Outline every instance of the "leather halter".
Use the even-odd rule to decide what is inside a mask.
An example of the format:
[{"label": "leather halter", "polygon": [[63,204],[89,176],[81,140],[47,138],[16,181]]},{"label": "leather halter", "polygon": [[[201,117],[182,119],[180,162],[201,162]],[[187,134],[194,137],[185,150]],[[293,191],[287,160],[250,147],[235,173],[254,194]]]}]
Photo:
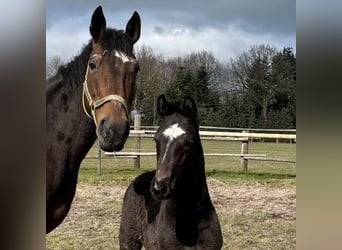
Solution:
[{"label": "leather halter", "polygon": [[[94,120],[96,126],[96,118],[95,113],[96,109],[101,107],[104,104],[111,101],[116,101],[120,103],[121,103],[125,110],[125,112],[128,118],[128,108],[126,100],[121,96],[120,95],[112,94],[106,96],[97,100],[93,100],[90,93],[88,89],[87,75],[88,75],[89,68],[89,64],[88,63],[85,78],[83,84],[82,105],[85,113],[89,118]],[[84,96],[87,98],[88,104],[91,110],[91,116],[88,112],[85,106],[85,103]],[[105,50],[103,53],[103,55],[107,52],[109,51]]]}]

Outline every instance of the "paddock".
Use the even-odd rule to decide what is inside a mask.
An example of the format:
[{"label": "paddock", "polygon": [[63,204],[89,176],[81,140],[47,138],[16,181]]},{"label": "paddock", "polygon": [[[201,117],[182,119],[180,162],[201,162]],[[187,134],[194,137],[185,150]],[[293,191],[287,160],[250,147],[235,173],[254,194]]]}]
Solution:
[{"label": "paddock", "polygon": [[[213,202],[215,206],[222,226],[224,241],[223,249],[295,249],[296,241],[295,221],[296,217],[295,187],[280,188],[266,186],[262,184],[227,184],[209,177],[208,182]],[[47,249],[118,249],[118,237],[121,207],[125,186],[112,184],[94,185],[82,183],[78,186],[77,193],[70,212],[65,221],[53,232],[47,236]]]},{"label": "paddock", "polygon": [[[222,227],[224,239],[224,249],[295,249],[296,241],[296,167],[294,162],[249,161],[247,175],[241,171],[241,157],[222,157],[206,156],[206,170],[209,188],[213,202],[217,210]],[[118,237],[122,200],[124,191],[131,180],[139,174],[155,167],[155,156],[142,156],[139,170],[133,167],[134,163],[131,158],[109,157],[102,160],[102,174],[98,176],[98,146],[96,142],[81,165],[76,196],[69,213],[64,222],[55,230],[46,236],[46,249],[118,249]],[[268,142],[254,141],[249,143],[249,153],[262,154],[266,153],[267,157],[289,159],[295,162],[296,156],[296,144],[287,142]],[[209,153],[238,153],[241,149],[241,141],[215,141],[205,140],[203,144],[204,152]],[[149,152],[154,151],[154,143],[151,138],[147,137],[141,140],[142,151]],[[130,136],[123,151],[134,151],[136,146],[136,138]]]}]

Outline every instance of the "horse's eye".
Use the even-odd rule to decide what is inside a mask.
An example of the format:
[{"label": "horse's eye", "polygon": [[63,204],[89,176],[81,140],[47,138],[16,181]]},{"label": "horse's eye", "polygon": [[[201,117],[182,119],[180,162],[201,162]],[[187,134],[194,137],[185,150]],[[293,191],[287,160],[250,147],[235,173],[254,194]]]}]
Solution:
[{"label": "horse's eye", "polygon": [[96,67],[96,63],[94,62],[89,62],[89,66],[93,71]]}]

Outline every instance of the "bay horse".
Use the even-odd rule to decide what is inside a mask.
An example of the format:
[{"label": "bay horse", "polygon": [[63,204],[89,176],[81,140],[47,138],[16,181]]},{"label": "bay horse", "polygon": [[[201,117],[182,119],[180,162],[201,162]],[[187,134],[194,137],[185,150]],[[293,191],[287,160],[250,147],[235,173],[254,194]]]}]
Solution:
[{"label": "bay horse", "polygon": [[182,106],[168,103],[164,95],[160,95],[157,101],[157,111],[161,119],[160,125],[154,137],[156,143],[157,157],[157,165],[156,170],[144,173],[139,176],[130,184],[125,193],[123,203],[119,237],[120,249],[141,249],[143,245],[145,249],[203,249],[214,250],[221,249],[223,242],[221,229],[217,214],[210,198],[206,181],[204,156],[199,134],[199,127],[197,121],[197,109],[194,101],[190,96],[185,96]]},{"label": "bay horse", "polygon": [[69,63],[59,68],[56,75],[47,80],[46,89],[46,233],[50,232],[62,222],[68,213],[75,194],[79,168],[82,161],[97,138],[101,149],[107,151],[118,151],[122,149],[129,134],[129,113],[135,93],[135,81],[139,66],[133,52],[133,46],[140,37],[141,22],[139,14],[135,12],[127,23],[125,30],[106,28],[106,22],[101,5],[93,12],[89,29],[92,37],[79,54],[72,59]]}]

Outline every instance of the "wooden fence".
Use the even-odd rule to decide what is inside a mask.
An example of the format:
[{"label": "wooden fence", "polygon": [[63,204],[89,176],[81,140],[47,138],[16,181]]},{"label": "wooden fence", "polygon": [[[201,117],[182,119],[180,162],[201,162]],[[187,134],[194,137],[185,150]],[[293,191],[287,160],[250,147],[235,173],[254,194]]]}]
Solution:
[{"label": "wooden fence", "polygon": [[[205,153],[204,156],[225,157],[241,157],[241,167],[244,172],[247,172],[248,166],[248,161],[251,160],[268,161],[281,162],[296,163],[295,160],[276,158],[270,158],[265,155],[267,154],[250,154],[248,150],[250,141],[254,139],[274,139],[278,142],[279,139],[284,139],[292,141],[296,141],[296,134],[292,134],[295,130],[290,131],[288,130],[252,130],[253,132],[245,130],[240,132],[222,131],[200,131],[201,140],[228,141],[241,141],[241,148],[240,153]],[[130,137],[135,137],[135,152],[104,152],[104,156],[102,156],[102,151],[98,150],[98,174],[101,175],[101,161],[102,157],[119,157],[132,158],[134,161],[134,168],[140,168],[140,158],[144,156],[156,156],[156,152],[141,152],[141,140],[145,137],[153,137],[157,127],[149,127],[150,129],[142,130],[140,124],[140,115],[136,115],[133,128],[130,132]],[[283,132],[291,132],[285,135]],[[206,127],[210,129],[214,127]],[[264,133],[266,132],[273,132],[271,133]]]}]

